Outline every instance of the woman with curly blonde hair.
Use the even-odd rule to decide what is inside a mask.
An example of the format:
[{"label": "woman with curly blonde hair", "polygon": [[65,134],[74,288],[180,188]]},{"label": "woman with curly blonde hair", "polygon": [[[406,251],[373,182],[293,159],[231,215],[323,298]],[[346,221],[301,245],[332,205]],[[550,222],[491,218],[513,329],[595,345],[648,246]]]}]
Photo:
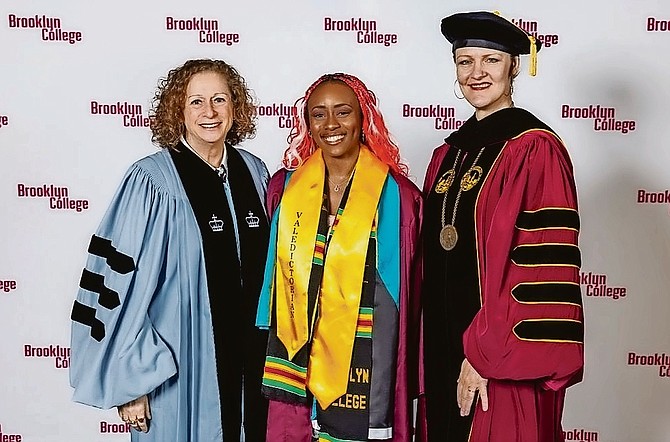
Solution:
[{"label": "woman with curly blonde hair", "polygon": [[72,351],[71,384],[75,388],[74,401],[102,408],[118,407],[119,416],[135,430],[130,433],[132,441],[240,441],[264,441],[268,402],[259,394],[267,334],[253,327],[269,231],[264,205],[268,174],[265,164],[249,152],[233,147],[255,133],[256,110],[250,91],[236,69],[221,60],[188,60],[159,81],[152,113],[152,141],[164,149],[131,165],[89,247],[89,256],[72,313]]}]

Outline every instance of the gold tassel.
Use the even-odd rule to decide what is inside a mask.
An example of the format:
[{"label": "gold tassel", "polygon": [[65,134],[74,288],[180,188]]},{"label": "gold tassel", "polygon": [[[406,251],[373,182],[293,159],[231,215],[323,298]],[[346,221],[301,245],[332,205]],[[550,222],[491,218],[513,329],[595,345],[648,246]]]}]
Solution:
[{"label": "gold tassel", "polygon": [[536,40],[534,36],[530,35],[528,36],[530,43],[530,51],[529,74],[531,76],[536,76],[537,72],[537,51]]},{"label": "gold tassel", "polygon": [[[537,51],[536,40],[534,36],[528,34],[528,38],[530,43],[530,50],[529,73],[530,76],[537,76]],[[499,16],[501,16],[500,12],[496,10],[492,12]],[[527,32],[521,28],[517,24],[516,26],[520,29],[525,32]]]}]

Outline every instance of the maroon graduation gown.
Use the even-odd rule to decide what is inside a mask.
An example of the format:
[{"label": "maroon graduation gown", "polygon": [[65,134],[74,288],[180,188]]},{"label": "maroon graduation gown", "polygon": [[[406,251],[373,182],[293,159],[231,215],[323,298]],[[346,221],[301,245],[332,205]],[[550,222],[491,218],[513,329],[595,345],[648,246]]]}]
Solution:
[{"label": "maroon graduation gown", "polygon": [[[455,225],[465,232],[459,240],[461,251],[448,259],[471,255],[472,269],[458,269],[462,273],[471,273],[475,280],[471,287],[451,287],[449,277],[459,277],[446,269],[446,293],[435,295],[436,303],[429,300],[424,289],[424,305],[427,310],[440,303],[439,297],[466,295],[473,299],[452,299],[441,312],[424,312],[426,391],[419,404],[420,428],[418,440],[466,442],[541,442],[562,441],[561,420],[565,388],[581,380],[583,361],[583,317],[579,284],[579,267],[577,198],[570,159],[559,138],[546,126],[525,110],[503,109],[477,122],[473,117],[434,152],[425,177],[424,247],[426,260],[439,259],[428,254],[438,241],[442,221],[429,206],[442,203],[442,195],[435,194],[435,186],[442,173],[453,164],[457,148],[466,154],[465,170],[482,148],[483,175],[476,188],[463,193]],[[453,417],[453,427],[441,424],[441,413],[449,407],[457,410],[455,388],[460,366],[464,356],[488,382],[489,410],[485,412],[476,403],[472,426],[459,436],[450,438],[451,429],[469,418]],[[462,345],[441,344],[435,336],[445,324],[463,322]],[[425,263],[424,286],[431,290],[431,281],[444,277],[430,273]],[[453,199],[459,187],[462,170],[450,190]],[[447,224],[451,221],[453,205],[447,204]],[[452,378],[437,379],[438,370],[443,370]],[[466,193],[473,200],[468,212]],[[446,364],[440,352],[450,354]],[[468,236],[468,225],[473,235]]]}]

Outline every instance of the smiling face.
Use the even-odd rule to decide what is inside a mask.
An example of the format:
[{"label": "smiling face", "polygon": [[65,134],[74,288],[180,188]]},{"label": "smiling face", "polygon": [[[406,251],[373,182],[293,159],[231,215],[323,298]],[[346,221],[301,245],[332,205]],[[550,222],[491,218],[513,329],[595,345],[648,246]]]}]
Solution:
[{"label": "smiling face", "polygon": [[511,54],[491,49],[476,47],[464,47],[456,50],[454,55],[456,66],[457,79],[465,98],[476,110],[476,118],[480,120],[498,110],[512,106],[511,87],[512,78],[516,75],[519,63],[513,63]]},{"label": "smiling face", "polygon": [[347,85],[340,81],[327,81],[317,86],[314,90],[308,100],[307,107],[309,126],[312,138],[318,147],[322,149],[324,159],[332,158],[345,159],[357,158],[360,146],[362,127],[362,115],[359,103],[353,90]]},{"label": "smiling face", "polygon": [[191,147],[204,154],[213,148],[222,148],[228,132],[232,126],[233,118],[232,98],[230,89],[225,79],[221,74],[211,71],[205,71],[194,74],[187,85],[184,107],[185,138]]}]

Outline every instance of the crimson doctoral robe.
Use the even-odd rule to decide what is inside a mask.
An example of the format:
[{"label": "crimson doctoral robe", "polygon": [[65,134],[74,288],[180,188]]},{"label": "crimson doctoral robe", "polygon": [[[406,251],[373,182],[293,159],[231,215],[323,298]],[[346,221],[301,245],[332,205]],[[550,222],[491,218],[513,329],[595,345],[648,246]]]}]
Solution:
[{"label": "crimson doctoral robe", "polygon": [[[583,363],[583,318],[579,280],[580,254],[577,245],[579,222],[576,193],[571,163],[567,151],[555,133],[526,110],[512,108],[498,111],[479,121],[473,117],[434,151],[424,182],[424,292],[425,392],[419,403],[419,414],[425,425],[420,428],[419,440],[466,442],[539,442],[562,441],[561,420],[565,389],[581,379]],[[489,411],[483,412],[480,402],[474,406],[474,417],[459,417],[456,401],[456,383],[464,357],[468,359],[477,372],[488,380]],[[453,250],[445,251],[439,244],[440,231],[445,224],[453,224],[460,236]],[[450,172],[456,176],[448,192],[441,192]],[[467,175],[471,185],[460,189],[462,178]]]}]

